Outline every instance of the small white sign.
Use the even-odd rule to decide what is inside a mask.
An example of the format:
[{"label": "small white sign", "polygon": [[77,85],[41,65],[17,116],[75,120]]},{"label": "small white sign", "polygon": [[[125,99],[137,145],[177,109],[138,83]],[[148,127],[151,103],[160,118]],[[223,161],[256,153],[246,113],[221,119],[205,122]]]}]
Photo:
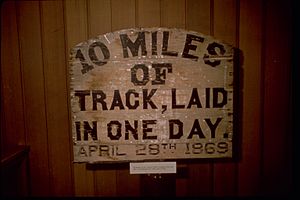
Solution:
[{"label": "small white sign", "polygon": [[136,163],[130,163],[130,174],[160,174],[165,173],[163,174],[170,173],[176,173],[176,162],[138,162]]}]

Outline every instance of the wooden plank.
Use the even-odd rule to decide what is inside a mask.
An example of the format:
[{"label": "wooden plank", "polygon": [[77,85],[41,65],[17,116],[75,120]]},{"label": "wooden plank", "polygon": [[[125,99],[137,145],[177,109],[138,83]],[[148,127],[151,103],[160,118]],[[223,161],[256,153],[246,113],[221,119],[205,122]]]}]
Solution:
[{"label": "wooden plank", "polygon": [[261,91],[261,80],[262,76],[261,72],[262,66],[262,22],[263,18],[262,7],[262,2],[258,0],[253,1],[247,0],[240,1],[239,46],[242,52],[242,73],[243,75],[241,83],[242,92],[240,98],[242,116],[238,123],[242,125],[242,132],[240,136],[239,135],[242,149],[241,155],[241,160],[238,165],[238,195],[244,196],[249,195],[258,194],[260,187],[261,138],[261,104],[262,100]]},{"label": "wooden plank", "polygon": [[[142,27],[161,26],[162,24],[161,13],[162,15],[161,6],[161,1],[145,0],[141,0],[139,1],[138,2],[138,12],[137,21],[138,26]],[[176,195],[179,196],[185,196],[186,192],[186,179],[175,179],[176,183]],[[139,177],[141,179],[142,183],[141,187],[147,187],[147,179],[148,181],[149,177],[143,175]],[[143,194],[146,188],[141,188],[142,192]],[[151,180],[153,181],[153,176],[152,179],[150,179]]]},{"label": "wooden plank", "polygon": [[135,27],[135,18],[136,14],[135,5],[135,0],[125,0],[127,1],[121,0],[111,0],[111,7],[112,11],[111,15],[112,17],[112,31],[120,30],[123,29],[127,28],[131,28]]},{"label": "wooden plank", "polygon": [[[136,9],[135,0],[126,0],[124,4],[124,0],[112,0],[112,31],[127,28],[135,27],[136,25]],[[140,179],[132,176],[128,176],[129,172],[129,165],[127,169],[118,169],[115,173],[116,183],[115,187],[116,189],[116,195],[119,196],[137,196],[139,195],[140,187]],[[137,189],[134,189],[129,185],[135,185]]]},{"label": "wooden plank", "polygon": [[[136,10],[137,8],[136,14],[137,12],[136,21],[136,25],[139,27],[160,27],[161,25],[161,13],[160,0],[139,0],[137,1]],[[147,183],[144,177],[146,175],[134,175],[135,181],[139,186],[138,188],[137,186],[138,191],[134,194],[145,195],[145,191],[147,186]]]},{"label": "wooden plank", "polygon": [[[212,164],[208,164],[204,162],[192,162],[188,164],[188,180],[177,180],[177,187],[178,189],[182,187],[183,183],[185,183],[185,188],[187,189],[182,190],[187,192],[187,194],[177,192],[177,195],[184,196],[208,196],[212,194],[212,190],[213,172]],[[188,0],[186,4],[186,29],[191,30],[202,32],[207,34],[211,34],[211,26],[212,22],[211,15],[211,0],[203,0],[199,1],[195,0]]]},{"label": "wooden plank", "polygon": [[22,75],[20,63],[19,50],[18,28],[17,27],[16,10],[15,1],[4,1],[1,7],[1,152],[1,156],[13,149],[18,145],[26,144],[25,133],[25,129],[23,105]]},{"label": "wooden plank", "polygon": [[265,59],[264,64],[264,80],[263,85],[264,97],[263,120],[264,124],[263,129],[262,182],[262,187],[263,195],[278,197],[279,196],[286,197],[291,195],[292,189],[292,167],[291,141],[292,133],[290,121],[291,121],[290,92],[291,65],[292,29],[292,9],[290,0],[282,1],[274,1],[266,2],[265,7],[265,23],[266,28],[265,32],[264,51]]},{"label": "wooden plank", "polygon": [[[202,34],[175,29],[150,28],[144,29],[125,29],[120,33],[109,33],[98,38],[89,40],[78,45],[72,50],[70,67],[71,81],[72,129],[74,145],[75,162],[109,162],[189,158],[210,158],[231,157],[232,117],[232,77],[229,73],[232,69],[233,52],[232,47]],[[168,68],[168,78],[163,80],[154,75],[146,78],[146,82],[141,83],[138,79],[135,70],[149,63],[167,63],[162,66]],[[122,55],[126,53],[124,34],[131,39],[139,33],[139,42],[145,44],[143,54],[148,55],[142,65],[140,57],[135,56],[134,52],[138,52],[139,46],[131,52],[134,56],[129,59]],[[151,108],[143,101],[136,100],[134,109],[129,101],[122,97],[133,86],[136,96],[146,96],[145,91],[151,90],[156,92],[151,101]],[[164,35],[169,34],[169,46],[172,51],[168,51],[166,56],[166,51],[158,49],[157,55],[151,57],[151,36],[157,32],[157,46],[160,47],[165,39]],[[217,57],[223,60],[211,63],[204,59],[206,49],[210,49],[213,44],[219,45],[222,53]],[[103,52],[105,60],[99,68],[100,57],[91,57],[94,45],[102,44],[107,50]],[[187,54],[186,51],[189,38],[199,38],[206,42],[196,44],[197,51],[192,54]],[[135,138],[131,137],[126,138],[127,120],[131,123],[135,121],[137,134]],[[106,101],[100,106],[95,106],[97,102],[95,98],[89,98],[91,92],[95,94],[96,90],[101,91]],[[192,137],[195,132],[195,123],[202,127],[201,134],[197,132],[198,137]],[[156,119],[150,121],[153,126],[149,125],[147,131],[151,137],[146,135],[145,124],[149,123],[149,119]],[[83,92],[88,91],[86,100],[77,97]],[[89,51],[90,55],[77,59],[77,55]],[[88,134],[88,126],[92,121],[94,127],[92,133]],[[90,148],[97,148],[100,143],[98,153],[92,153]],[[111,130],[112,124],[118,124],[120,128]],[[147,70],[147,74],[157,73],[157,70]],[[195,98],[199,99],[197,105],[191,101]],[[215,88],[222,88],[222,92],[216,93]],[[102,144],[107,148],[107,154],[103,154],[104,150]],[[208,52],[207,58],[216,54]],[[88,61],[88,57],[99,60]],[[121,104],[116,106],[116,98]],[[143,102],[145,106],[139,106],[139,102]],[[121,103],[126,100],[126,107]],[[174,132],[174,127],[180,130]],[[203,59],[195,60],[194,57]],[[158,64],[153,64],[154,69]],[[214,123],[214,128],[209,124]],[[177,108],[180,103],[181,109]],[[198,142],[202,143],[194,146]],[[202,123],[198,122],[205,119]],[[177,91],[177,95],[173,94]]]},{"label": "wooden plank", "polygon": [[28,144],[30,147],[30,153],[29,157],[30,161],[30,166],[31,194],[34,196],[50,196],[48,151],[47,128],[47,119],[45,111],[45,104],[44,77],[43,64],[42,60],[43,56],[41,40],[41,34],[39,6],[39,2],[35,1],[17,1],[18,11],[18,21],[20,45],[20,51],[23,74],[24,88],[24,107],[26,127],[26,132]]},{"label": "wooden plank", "polygon": [[18,146],[14,151],[8,152],[1,152],[1,194],[4,196],[28,196],[29,194],[29,189],[28,180],[29,174],[27,174],[28,170],[27,172],[28,164],[27,166],[28,158],[29,146]]},{"label": "wooden plank", "polygon": [[51,195],[58,196],[71,196],[73,192],[71,152],[70,151],[71,149],[70,145],[71,135],[69,131],[68,104],[62,103],[68,101],[68,97],[66,67],[64,31],[63,10],[63,5],[62,1],[41,1],[42,42],[45,84],[45,91],[47,119],[49,154],[50,181]]},{"label": "wooden plank", "polygon": [[[69,50],[77,44],[87,39],[88,37],[87,13],[87,5],[86,0],[74,0],[70,1],[65,1],[65,20],[66,32],[67,52],[67,56],[69,56]],[[69,60],[69,57],[66,58]]]},{"label": "wooden plank", "polygon": [[138,27],[159,27],[160,25],[161,16],[160,15],[160,0],[138,0],[137,3],[137,14],[136,19],[137,23],[136,23]]},{"label": "wooden plank", "polygon": [[92,170],[88,170],[85,164],[80,164],[74,163],[74,178],[75,196],[81,196],[85,197],[87,196],[91,196],[95,195],[94,176],[94,174]]},{"label": "wooden plank", "polygon": [[129,174],[129,165],[126,165],[126,166],[117,170],[117,182],[116,180],[117,186],[117,192],[118,196],[130,196],[137,197],[141,195],[140,192],[140,175],[133,175]]},{"label": "wooden plank", "polygon": [[213,36],[229,44],[231,44],[236,47],[238,47],[238,36],[239,38],[237,31],[239,27],[238,21],[239,15],[239,10],[238,12],[239,6],[238,8],[239,4],[237,0],[225,0],[221,1],[214,1],[213,16],[214,21],[213,24]]},{"label": "wooden plank", "polygon": [[[65,14],[65,30],[66,36],[65,34],[66,46],[66,59],[69,60],[69,50],[79,43],[87,39],[88,38],[87,9],[87,5],[85,0],[73,0],[71,1],[65,1],[64,8]],[[74,190],[75,196],[89,196],[94,195],[95,191],[94,190],[94,176],[93,171],[87,170],[85,164],[80,164],[76,163],[73,164],[74,170]]]},{"label": "wooden plank", "polygon": [[[88,38],[94,37],[111,31],[112,24],[111,7],[111,0],[88,0],[88,25],[89,29],[88,34]],[[116,196],[116,169],[106,169],[100,168],[94,170],[94,181],[95,195],[100,196]]]},{"label": "wooden plank", "polygon": [[161,0],[161,26],[166,27],[178,28],[182,28],[184,29],[186,25],[185,20],[186,20],[185,11],[185,1],[183,0]]},{"label": "wooden plank", "polygon": [[196,162],[198,163],[193,163],[189,164],[189,171],[188,190],[188,196],[211,196],[213,193],[213,171],[212,164],[207,164],[207,162]]},{"label": "wooden plank", "polygon": [[174,198],[176,193],[176,187],[175,174],[143,174],[141,178],[143,186],[141,189],[142,190],[141,192],[143,196],[143,197],[162,198],[160,197],[170,198],[170,197]]},{"label": "wooden plank", "polygon": [[[112,197],[116,196],[117,185],[116,182],[117,173],[115,169],[110,169],[112,168],[110,165],[109,169],[103,169],[101,168],[96,171],[95,172],[95,195],[100,196]],[[126,183],[129,184],[129,182]]]},{"label": "wooden plank", "polygon": [[89,37],[90,38],[106,33],[111,32],[111,17],[112,19],[111,12],[111,0],[88,0],[88,25],[89,29],[88,33]]},{"label": "wooden plank", "polygon": [[212,18],[210,21],[211,15],[211,0],[187,0],[186,5],[186,28],[195,31],[197,31],[204,34],[211,34],[211,22]]},{"label": "wooden plank", "polygon": [[[237,0],[224,0],[222,1],[214,1],[213,8],[213,35],[217,38],[234,46],[237,47],[238,43],[238,39],[237,30],[239,28],[237,22],[238,15],[237,8]],[[214,196],[235,196],[237,187],[237,175],[236,171],[237,167],[235,160],[230,162],[224,163],[215,161],[214,166]],[[234,76],[238,77],[238,71],[236,71]],[[240,133],[235,133],[236,136]],[[233,104],[238,103],[237,101]],[[238,112],[236,110],[236,115]]]}]

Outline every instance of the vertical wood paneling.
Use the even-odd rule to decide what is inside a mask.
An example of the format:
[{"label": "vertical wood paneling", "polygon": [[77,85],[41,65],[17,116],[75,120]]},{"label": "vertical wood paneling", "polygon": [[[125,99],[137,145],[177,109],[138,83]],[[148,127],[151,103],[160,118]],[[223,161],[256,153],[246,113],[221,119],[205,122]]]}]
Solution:
[{"label": "vertical wood paneling", "polygon": [[[188,196],[188,177],[182,176],[181,178],[178,174],[176,177],[176,197],[183,197]],[[183,171],[187,171],[189,167],[189,165],[185,163],[177,163],[177,171],[181,170]]]},{"label": "vertical wood paneling", "polygon": [[121,197],[124,196],[140,196],[140,176],[138,175],[130,175],[129,172],[129,164],[122,168],[117,170],[117,179],[116,181],[117,195]]},{"label": "vertical wood paneling", "polygon": [[161,0],[161,26],[166,27],[178,28],[182,28],[184,29],[186,25],[185,22],[186,13],[185,10],[185,0]]},{"label": "vertical wood paneling", "polygon": [[89,38],[95,37],[96,36],[110,32],[111,32],[111,0],[88,0],[88,16]]},{"label": "vertical wood paneling", "polygon": [[1,196],[29,196],[29,189],[27,169],[27,160],[21,160],[12,165],[6,166],[2,165],[2,159],[6,156],[20,148],[18,145],[26,145],[26,141],[23,105],[23,88],[22,73],[20,64],[19,45],[16,8],[15,1],[2,2],[1,11],[1,70],[0,74],[1,88],[0,90],[1,94],[0,102],[1,108],[0,112],[1,116],[0,132],[1,140],[0,138],[1,146],[0,154],[1,156]]},{"label": "vertical wood paneling", "polygon": [[123,29],[128,28],[135,27],[135,19],[136,15],[135,11],[135,0],[111,0],[112,16],[112,31],[114,31]]},{"label": "vertical wood paneling", "polygon": [[69,55],[69,50],[75,46],[77,44],[83,41],[88,39],[88,35],[87,30],[88,32],[87,15],[87,5],[86,0],[74,0],[70,1],[65,1],[65,22],[67,49],[67,56],[70,56]]},{"label": "vertical wood paneling", "polygon": [[30,179],[31,195],[36,196],[141,196],[141,176],[129,174],[129,166],[116,164],[97,167],[88,167],[84,164],[72,164],[73,155],[70,129],[68,68],[69,50],[79,43],[95,36],[125,28],[142,27],[162,27],[181,28],[211,35],[241,49],[240,75],[239,118],[237,122],[241,128],[238,136],[240,145],[240,159],[224,163],[217,161],[185,161],[176,163],[188,173],[176,178],[176,196],[228,196],[285,195],[291,191],[291,173],[290,128],[290,104],[289,93],[291,34],[291,1],[228,0],[61,0],[39,1],[5,1],[1,8],[1,151],[6,151],[18,144],[30,144]]},{"label": "vertical wood paneling", "polygon": [[211,30],[211,24],[213,19],[211,19],[211,0],[187,0],[186,3],[186,26],[187,30],[191,30],[199,32],[205,34],[209,35]]},{"label": "vertical wood paneling", "polygon": [[239,122],[242,124],[242,132],[240,133],[242,150],[241,159],[238,165],[238,194],[242,196],[254,194],[258,194],[260,187],[261,137],[261,103],[262,99],[261,92],[261,85],[262,55],[262,3],[258,0],[240,0],[240,20],[239,27],[240,31],[239,40],[239,46],[242,52],[243,57],[242,60],[242,65],[243,75],[241,85],[243,95],[240,103],[242,104],[242,117]]},{"label": "vertical wood paneling", "polygon": [[137,0],[137,8],[136,25],[139,27],[159,27],[160,25],[161,18],[160,14],[160,0]]},{"label": "vertical wood paneling", "polygon": [[[88,23],[89,29],[88,36],[89,38],[94,37],[98,35],[104,34],[111,31],[111,2],[110,0],[88,0]],[[95,195],[100,196],[116,196],[116,169],[107,169],[97,168],[94,172],[94,181]]]},{"label": "vertical wood paneling", "polygon": [[[196,162],[189,164],[189,178],[187,181],[187,196],[208,196],[212,194],[212,180],[213,173],[211,164],[206,162]],[[201,32],[206,34],[210,34],[211,30],[211,25],[212,21],[211,16],[211,0],[200,0],[202,1],[194,0],[188,0],[186,6],[187,17],[186,20],[187,26],[186,24],[186,29]]]},{"label": "vertical wood paneling", "polygon": [[39,2],[37,1],[17,1],[18,9],[18,21],[20,45],[21,62],[23,71],[24,91],[24,97],[25,103],[24,107],[26,127],[26,135],[28,143],[30,146],[30,169],[31,181],[32,195],[37,196],[46,196],[50,195],[49,174],[49,164],[48,160],[49,156],[48,151],[47,120],[45,105],[44,76],[43,63],[43,56],[41,40],[41,30],[40,21]]},{"label": "vertical wood paneling", "polygon": [[[65,14],[65,25],[67,49],[66,52],[66,59],[69,59],[69,50],[79,43],[83,41],[88,39],[88,35],[87,30],[88,32],[87,15],[87,4],[85,0],[74,0],[70,1],[65,1],[64,8]],[[93,171],[86,169],[86,165],[81,163],[76,163],[72,166],[74,166],[74,191],[76,196],[90,196],[94,195],[94,175]]]},{"label": "vertical wood paneling", "polygon": [[[139,27],[160,27],[161,19],[160,4],[160,0],[137,0],[136,3],[136,14],[137,12],[136,19],[136,26]],[[152,191],[153,190],[149,189],[149,185],[154,184],[153,179],[149,178],[149,176],[143,175],[134,175],[137,181],[138,179],[140,183],[139,187],[140,195],[144,196],[148,195],[148,191]],[[157,191],[157,194],[161,194],[160,191]],[[156,195],[152,195],[150,196],[154,196]]]},{"label": "vertical wood paneling", "polygon": [[239,28],[239,24],[237,24],[239,16],[239,11],[238,13],[239,5],[239,1],[237,0],[221,0],[223,1],[214,0],[213,13],[214,11],[213,22],[213,33],[214,37],[225,42],[234,46],[234,47],[238,47],[238,41],[239,35],[237,35],[237,31]]},{"label": "vertical wood paneling", "polygon": [[97,169],[95,172],[94,177],[95,175],[95,195],[98,196],[116,196],[116,186],[117,188],[116,181],[116,170],[114,169]]},{"label": "vertical wood paneling", "polygon": [[[161,12],[160,17],[160,23],[162,27],[166,27],[179,28],[185,29],[186,27],[186,2],[183,0],[161,0],[160,3],[161,9],[160,7]],[[176,193],[175,191],[176,196],[185,196],[189,195],[190,191],[191,188],[189,184],[190,183],[188,180],[184,179],[176,179]],[[184,164],[179,164],[179,166],[183,168],[187,168],[188,166]],[[191,171],[192,168],[191,167],[189,171]]]},{"label": "vertical wood paneling", "polygon": [[212,184],[213,184],[212,180],[213,174],[212,167],[210,163],[202,162],[203,163],[199,162],[198,163],[194,163],[189,165],[189,173],[188,186],[187,184],[188,190],[188,196],[211,196],[213,191]]},{"label": "vertical wood paneling", "polygon": [[[239,17],[237,11],[237,0],[224,0],[222,1],[214,1],[213,10],[213,33],[214,37],[234,46],[234,47],[238,48],[238,41],[237,29],[239,28],[237,22],[237,17]],[[237,180],[236,173],[237,167],[235,162],[230,162],[226,163],[214,162],[214,195],[219,196],[234,196],[236,192]],[[238,70],[236,74],[238,77]],[[240,134],[235,132],[234,134]]]},{"label": "vertical wood paneling", "polygon": [[291,15],[291,0],[287,0],[285,1],[278,1],[266,2],[265,9],[265,20],[266,28],[265,33],[264,50],[265,60],[263,89],[264,93],[263,122],[264,122],[263,131],[263,150],[262,159],[263,163],[262,168],[262,190],[264,195],[279,196],[285,196],[291,192],[291,181],[289,177],[291,177],[291,148],[288,141],[291,137],[290,110],[290,92],[291,52],[291,36],[292,32]]},{"label": "vertical wood paneling", "polygon": [[[112,31],[119,30],[126,28],[134,28],[136,25],[136,4],[135,0],[128,0],[124,1],[120,0],[112,0]],[[129,174],[129,165],[125,166],[127,167],[118,168],[116,172],[116,195],[119,196],[138,196],[139,194],[140,182],[139,176],[133,176]],[[132,186],[134,185],[135,187]]]},{"label": "vertical wood paneling", "polygon": [[7,1],[3,3],[1,9],[1,53],[1,117],[3,117],[1,120],[1,155],[2,155],[11,150],[17,145],[23,145],[26,143],[25,136],[25,130],[23,106],[23,100],[22,79],[21,68],[20,64],[18,34],[16,14],[16,7],[14,1]]},{"label": "vertical wood paneling", "polygon": [[49,155],[50,185],[51,195],[58,196],[64,195],[68,196],[72,195],[72,166],[70,155],[70,141],[71,139],[69,131],[68,114],[68,104],[64,103],[68,101],[67,78],[67,72],[65,53],[64,27],[63,14],[63,5],[62,1],[41,1],[41,8],[42,34],[43,61],[44,65],[45,91],[45,106],[46,108],[48,137]]}]

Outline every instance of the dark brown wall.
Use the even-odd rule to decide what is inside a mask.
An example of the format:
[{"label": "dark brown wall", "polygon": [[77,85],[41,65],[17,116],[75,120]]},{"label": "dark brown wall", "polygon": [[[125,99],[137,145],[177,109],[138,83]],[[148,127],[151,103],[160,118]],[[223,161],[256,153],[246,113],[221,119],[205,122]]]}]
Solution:
[{"label": "dark brown wall", "polygon": [[236,122],[238,126],[239,159],[230,162],[212,161],[178,161],[177,166],[184,172],[172,178],[171,182],[175,183],[177,196],[210,196],[287,195],[291,190],[291,136],[290,97],[291,45],[291,0],[285,0],[129,0],[50,0],[46,1],[4,1],[1,8],[1,159],[17,145],[30,145],[28,165],[20,164],[18,168],[20,176],[15,177],[16,187],[29,181],[27,186],[20,190],[20,194],[39,196],[137,196],[143,195],[147,177],[136,175],[129,175],[128,165],[111,165],[107,167],[94,167],[72,163],[72,145],[69,120],[68,69],[69,49],[80,42],[101,34],[125,28],[140,27],[177,27],[212,35],[240,49],[241,55],[239,70],[240,75],[239,94],[239,117]]}]

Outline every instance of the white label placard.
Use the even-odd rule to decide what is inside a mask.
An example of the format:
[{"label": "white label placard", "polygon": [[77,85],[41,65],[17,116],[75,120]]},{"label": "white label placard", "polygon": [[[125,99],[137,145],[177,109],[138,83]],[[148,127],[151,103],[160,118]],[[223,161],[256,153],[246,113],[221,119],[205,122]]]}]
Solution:
[{"label": "white label placard", "polygon": [[160,174],[165,173],[163,174],[170,173],[176,173],[176,162],[138,162],[136,163],[130,163],[130,174]]}]

